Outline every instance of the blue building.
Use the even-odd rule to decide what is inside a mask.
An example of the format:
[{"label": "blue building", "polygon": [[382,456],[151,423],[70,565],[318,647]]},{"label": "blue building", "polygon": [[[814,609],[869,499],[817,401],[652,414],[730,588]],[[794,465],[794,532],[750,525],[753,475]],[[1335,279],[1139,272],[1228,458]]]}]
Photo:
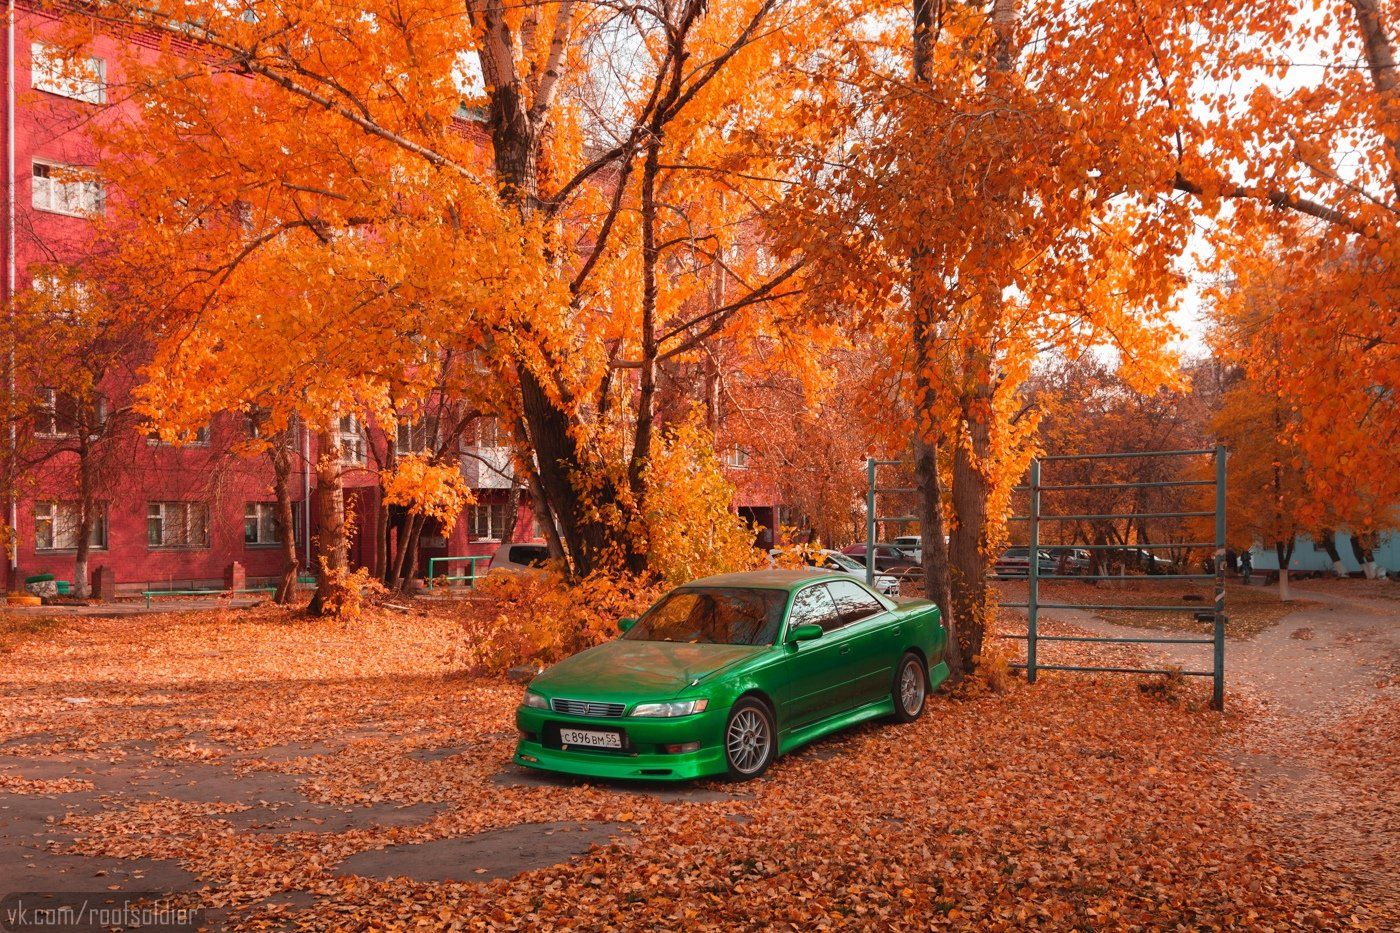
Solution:
[{"label": "blue building", "polygon": [[[1300,535],[1288,567],[1291,572],[1332,572],[1332,561],[1325,550],[1317,548],[1310,538]],[[1373,553],[1377,567],[1391,574],[1400,573],[1400,535],[1388,532],[1380,535],[1379,543]],[[1351,545],[1350,534],[1339,532],[1335,534],[1335,546],[1347,573],[1361,572],[1363,568],[1357,563]],[[1279,569],[1275,549],[1271,546],[1256,545],[1251,550],[1253,557],[1253,566],[1256,571],[1275,571]]]}]

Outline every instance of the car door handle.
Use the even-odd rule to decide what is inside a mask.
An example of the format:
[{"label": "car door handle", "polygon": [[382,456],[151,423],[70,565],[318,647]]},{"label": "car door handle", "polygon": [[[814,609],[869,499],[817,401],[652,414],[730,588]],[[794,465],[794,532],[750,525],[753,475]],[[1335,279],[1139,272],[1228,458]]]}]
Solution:
[{"label": "car door handle", "polygon": [[845,655],[851,653],[851,646],[847,645],[843,645],[840,649],[840,654]]}]

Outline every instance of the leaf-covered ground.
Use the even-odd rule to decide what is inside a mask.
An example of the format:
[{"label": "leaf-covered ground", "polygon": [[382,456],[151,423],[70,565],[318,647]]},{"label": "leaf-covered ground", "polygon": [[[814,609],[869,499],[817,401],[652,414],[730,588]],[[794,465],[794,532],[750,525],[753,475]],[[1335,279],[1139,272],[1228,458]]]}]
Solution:
[{"label": "leaf-covered ground", "polygon": [[[1399,916],[1385,865],[1352,864],[1356,847],[1319,847],[1310,833],[1354,832],[1382,855],[1400,839],[1395,819],[1395,705],[1387,696],[1355,710],[1334,730],[1315,815],[1298,816],[1297,800],[1274,801],[1268,774],[1241,754],[1269,723],[1267,709],[1235,696],[1225,717],[1204,710],[1201,685],[1147,689],[1142,681],[1064,676],[960,701],[939,696],[916,726],[875,725],[836,737],[780,761],[760,783],[638,788],[535,779],[509,765],[518,685],[467,678],[455,667],[457,628],[431,614],[373,616],[352,625],[303,621],[268,608],[238,612],[74,620],[34,634],[10,650],[0,703],[0,866],[71,889],[186,890],[216,926],[335,928],[824,928],[1394,928]],[[389,880],[384,864],[430,875],[406,845],[462,839],[467,846],[436,866],[442,881]],[[512,839],[510,852],[474,843]]]}]

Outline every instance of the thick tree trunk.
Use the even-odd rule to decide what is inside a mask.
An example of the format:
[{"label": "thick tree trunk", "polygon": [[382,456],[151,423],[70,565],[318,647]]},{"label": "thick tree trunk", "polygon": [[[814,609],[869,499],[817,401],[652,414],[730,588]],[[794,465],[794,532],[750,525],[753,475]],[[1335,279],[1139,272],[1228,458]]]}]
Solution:
[{"label": "thick tree trunk", "polygon": [[938,604],[948,636],[948,645],[945,655],[954,684],[962,678],[964,668],[960,644],[955,636],[950,596],[947,541],[942,512],[942,485],[938,465],[938,441],[916,433],[913,444],[916,485],[919,491],[917,503],[922,555],[922,568],[926,598]]},{"label": "thick tree trunk", "polygon": [[348,549],[340,439],[335,424],[321,430],[318,435],[318,456],[315,469],[317,482],[314,499],[317,526],[314,538],[319,584],[308,608],[312,615],[322,615],[326,610],[328,602],[334,602],[335,587],[343,583],[343,577],[348,567]]},{"label": "thick tree trunk", "polygon": [[953,456],[952,500],[955,524],[950,543],[950,595],[966,672],[974,671],[982,652],[986,628],[990,592],[987,581],[986,535],[988,498],[990,486],[983,469],[990,452],[990,440],[988,428],[979,412],[970,410],[966,421],[969,438],[958,444]]},{"label": "thick tree trunk", "polygon": [[279,438],[274,441],[268,452],[273,466],[276,521],[283,559],[282,575],[274,596],[274,602],[283,605],[291,604],[294,598],[299,566],[294,530],[293,509],[290,487],[292,460],[289,438]]}]

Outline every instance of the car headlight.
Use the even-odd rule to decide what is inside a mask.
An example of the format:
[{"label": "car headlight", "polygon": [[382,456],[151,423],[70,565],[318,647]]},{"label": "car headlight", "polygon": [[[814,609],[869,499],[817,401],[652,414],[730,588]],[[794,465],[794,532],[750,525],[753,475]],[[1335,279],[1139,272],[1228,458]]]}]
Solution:
[{"label": "car headlight", "polygon": [[642,717],[673,717],[686,716],[702,712],[708,707],[708,700],[704,698],[653,703],[642,703],[633,708],[631,715]]},{"label": "car headlight", "polygon": [[527,690],[524,695],[522,706],[527,708],[548,709],[549,704],[545,697],[532,691]]}]

